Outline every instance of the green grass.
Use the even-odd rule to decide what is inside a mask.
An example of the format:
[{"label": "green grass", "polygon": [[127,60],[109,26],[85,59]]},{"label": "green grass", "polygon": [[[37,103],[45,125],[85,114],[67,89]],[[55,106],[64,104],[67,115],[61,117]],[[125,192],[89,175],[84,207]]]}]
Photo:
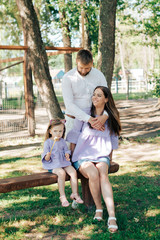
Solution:
[{"label": "green grass", "polygon": [[[140,92],[142,93],[129,93],[129,100],[136,99],[134,100],[143,99],[153,98],[153,96],[152,92],[146,92],[148,93],[144,92]],[[126,95],[127,97],[126,93],[115,93],[113,94],[114,100],[126,100]]]},{"label": "green grass", "polygon": [[21,109],[23,105],[24,107],[25,105],[24,99],[20,98],[11,98],[9,99],[3,99],[3,109],[7,110],[8,109]]},{"label": "green grass", "polygon": [[[4,99],[3,100],[3,109],[7,110],[8,109],[20,109],[25,106],[25,102],[24,99],[21,98],[21,99],[14,97],[16,98]],[[62,93],[56,92],[57,98],[60,104],[64,102],[63,101]],[[37,99],[35,96],[35,99],[34,100],[36,104]]]},{"label": "green grass", "polygon": [[[12,240],[35,239],[52,239],[65,240],[70,239],[77,240],[81,239],[102,240],[110,239],[119,240],[156,240],[160,239],[160,207],[159,203],[160,199],[160,180],[159,171],[160,163],[152,160],[152,156],[148,156],[148,161],[137,161],[135,162],[129,161],[122,165],[118,173],[110,175],[110,180],[113,186],[116,214],[119,230],[116,234],[110,234],[107,229],[107,221],[108,215],[103,201],[104,213],[104,221],[98,223],[93,222],[94,209],[88,210],[81,204],[77,210],[73,210],[70,206],[67,208],[62,208],[59,199],[59,194],[57,184],[52,185],[21,190],[3,194],[0,195],[0,239]],[[42,148],[37,146],[34,151],[20,154],[17,149],[17,155],[12,156],[9,152],[5,157],[0,157],[0,174],[1,178],[24,175],[41,169],[41,161],[40,156]],[[71,188],[68,181],[65,188],[68,199],[71,193]],[[20,142],[15,145],[10,143],[10,148],[18,149]],[[0,150],[6,150],[8,146],[1,146]],[[154,143],[159,145],[159,140],[155,140]],[[126,142],[121,145],[128,147]],[[134,141],[135,149],[138,143]],[[81,185],[79,184],[80,195],[81,193]]]},{"label": "green grass", "polygon": [[155,137],[151,137],[147,138],[139,137],[134,138],[134,141],[140,143],[148,143],[159,144],[160,146],[160,131],[157,131],[157,136]]},{"label": "green grass", "polygon": [[63,97],[61,96],[57,96],[57,98],[59,103],[63,103]]},{"label": "green grass", "polygon": [[[136,99],[134,100],[142,99],[155,98],[152,93],[153,92],[141,92],[139,93],[129,93],[129,100]],[[127,94],[125,93],[113,93],[114,100],[126,100],[126,98]],[[56,92],[57,98],[60,103],[64,102],[63,101],[63,98],[61,94],[63,93],[60,92]]]}]

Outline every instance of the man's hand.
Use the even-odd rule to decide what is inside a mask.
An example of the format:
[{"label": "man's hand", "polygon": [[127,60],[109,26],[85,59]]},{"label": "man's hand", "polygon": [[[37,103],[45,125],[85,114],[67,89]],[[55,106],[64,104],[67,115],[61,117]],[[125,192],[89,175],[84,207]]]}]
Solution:
[{"label": "man's hand", "polygon": [[102,131],[106,130],[105,129],[104,125],[106,121],[108,118],[108,116],[106,115],[102,115],[95,118],[91,117],[90,117],[89,121],[88,121],[94,129]]}]

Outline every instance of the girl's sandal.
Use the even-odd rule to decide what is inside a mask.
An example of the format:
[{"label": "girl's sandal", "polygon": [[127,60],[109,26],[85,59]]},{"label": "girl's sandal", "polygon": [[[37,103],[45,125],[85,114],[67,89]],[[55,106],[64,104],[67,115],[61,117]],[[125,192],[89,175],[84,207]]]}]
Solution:
[{"label": "girl's sandal", "polygon": [[60,199],[62,207],[68,207],[70,205],[68,201],[67,200],[65,195],[64,195],[60,197]]},{"label": "girl's sandal", "polygon": [[75,200],[77,203],[82,204],[85,202],[80,198],[81,197],[77,194],[79,193],[74,193],[76,194],[72,193],[70,197],[71,200]]},{"label": "girl's sandal", "polygon": [[110,225],[110,221],[113,220],[117,221],[116,220],[116,218],[114,217],[109,217],[108,220],[108,229],[110,233],[116,233],[118,229],[118,226],[116,225]]},{"label": "girl's sandal", "polygon": [[[98,216],[96,218],[96,216],[92,219],[100,221],[103,220],[102,217]],[[103,215],[103,210],[102,209],[98,209],[97,208],[96,213],[102,213]]]}]

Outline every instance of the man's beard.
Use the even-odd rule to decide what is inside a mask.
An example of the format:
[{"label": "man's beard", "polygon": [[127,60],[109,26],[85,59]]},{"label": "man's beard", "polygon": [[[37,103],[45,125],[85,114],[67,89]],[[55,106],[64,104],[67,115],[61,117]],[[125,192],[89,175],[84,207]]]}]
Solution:
[{"label": "man's beard", "polygon": [[78,72],[81,76],[85,76],[89,74],[92,68],[91,67],[90,71],[85,74],[82,74],[78,69],[77,67],[77,69]]}]

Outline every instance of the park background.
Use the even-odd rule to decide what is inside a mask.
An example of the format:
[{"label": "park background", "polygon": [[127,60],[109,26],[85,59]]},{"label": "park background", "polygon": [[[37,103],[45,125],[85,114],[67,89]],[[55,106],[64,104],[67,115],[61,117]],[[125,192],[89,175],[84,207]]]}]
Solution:
[{"label": "park background", "polygon": [[[160,123],[159,98],[160,91],[159,83],[160,56],[159,47],[160,43],[159,32],[159,15],[160,9],[159,2],[155,0],[135,1],[66,1],[62,0],[48,1],[35,0],[33,4],[39,24],[43,45],[47,46],[72,48],[84,47],[91,50],[94,56],[94,65],[103,71],[106,63],[105,56],[113,62],[112,81],[108,82],[120,113],[122,124],[122,131],[119,148],[114,154],[114,160],[120,164],[120,169],[117,173],[109,176],[113,186],[119,232],[112,237],[107,230],[107,212],[104,210],[104,221],[100,223],[93,223],[94,210],[89,211],[83,206],[74,212],[71,208],[66,210],[61,208],[58,197],[57,185],[47,186],[1,194],[0,211],[0,239],[127,239],[159,239],[160,213],[159,202],[160,198],[159,183]],[[34,110],[31,123],[29,119],[26,104],[24,66],[25,50],[15,50],[0,48],[0,164],[0,178],[6,178],[26,175],[42,171],[40,155],[43,148],[43,138],[49,119],[48,111],[37,86],[36,78],[32,68],[32,82],[27,94],[32,97],[31,106]],[[0,46],[24,46],[26,40],[17,5],[26,1],[12,1],[0,0]],[[75,66],[76,52],[67,52],[63,49],[53,51],[53,49],[47,52],[49,72],[51,76],[49,80],[54,88],[55,95],[58,100],[61,110],[65,112],[61,90],[61,80],[64,72]],[[115,34],[112,40],[113,45],[111,50],[114,54],[102,56],[101,67],[99,63],[100,46],[105,49],[107,45],[103,45],[112,34],[103,28],[105,38],[101,43],[99,31],[99,23],[109,25],[109,19],[112,15],[116,27],[112,26]],[[70,187],[67,182],[66,190],[69,197]],[[54,93],[51,101],[54,106],[55,102]],[[64,39],[64,29],[68,31]],[[57,110],[56,114],[61,114]]]}]

